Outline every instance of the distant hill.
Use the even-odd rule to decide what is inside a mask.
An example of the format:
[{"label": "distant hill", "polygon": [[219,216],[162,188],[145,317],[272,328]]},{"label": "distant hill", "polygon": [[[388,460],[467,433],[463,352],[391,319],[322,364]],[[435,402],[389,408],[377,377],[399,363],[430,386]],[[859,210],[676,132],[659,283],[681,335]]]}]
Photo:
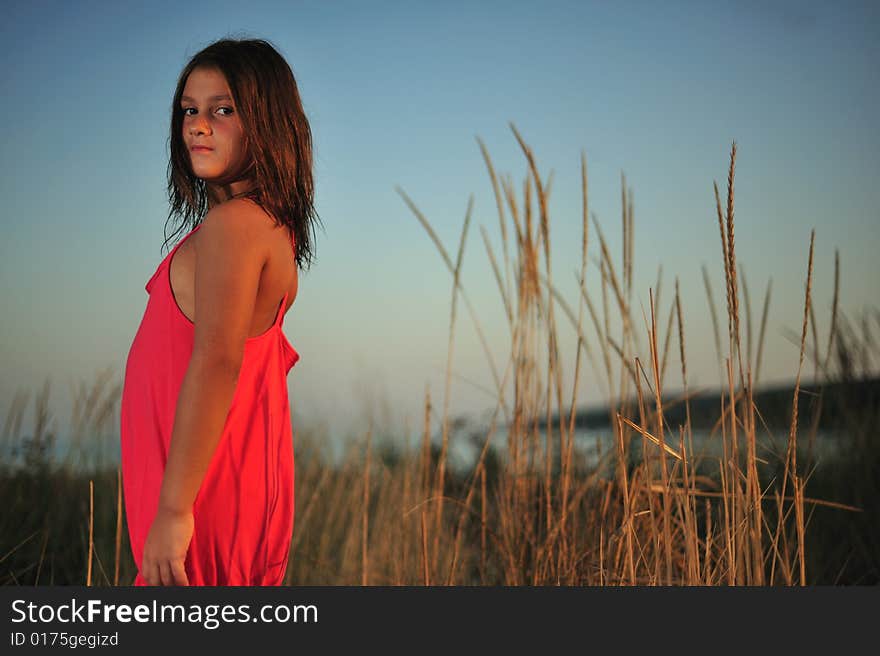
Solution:
[{"label": "distant hill", "polygon": [[[819,429],[827,429],[839,424],[846,415],[858,412],[862,417],[866,406],[877,407],[880,402],[880,377],[858,381],[838,382],[817,386],[801,384],[799,392],[799,426],[810,420],[818,399],[818,394],[822,389],[822,404]],[[753,396],[757,408],[770,428],[776,429],[790,426],[794,384],[786,386],[769,387],[754,391]],[[690,401],[691,426],[695,429],[710,429],[720,416],[721,401],[719,391],[713,391],[693,396]],[[592,429],[610,426],[608,408],[603,406],[580,410],[576,412],[575,427],[583,429],[588,428]],[[663,399],[665,420],[672,426],[684,425],[686,421],[686,409],[683,401],[669,405],[680,396],[668,396]],[[654,401],[652,397],[646,401],[650,408],[654,408]],[[637,410],[637,399],[631,399],[631,406]]]}]

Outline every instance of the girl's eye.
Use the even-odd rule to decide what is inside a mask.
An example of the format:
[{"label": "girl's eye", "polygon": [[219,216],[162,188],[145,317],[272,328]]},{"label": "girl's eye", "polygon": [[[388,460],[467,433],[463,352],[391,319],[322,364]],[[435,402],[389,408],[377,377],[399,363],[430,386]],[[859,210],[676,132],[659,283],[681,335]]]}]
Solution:
[{"label": "girl's eye", "polygon": [[230,112],[227,114],[223,114],[227,116],[228,116],[232,114],[235,111],[230,107],[221,107],[217,109],[219,110],[227,110]]}]

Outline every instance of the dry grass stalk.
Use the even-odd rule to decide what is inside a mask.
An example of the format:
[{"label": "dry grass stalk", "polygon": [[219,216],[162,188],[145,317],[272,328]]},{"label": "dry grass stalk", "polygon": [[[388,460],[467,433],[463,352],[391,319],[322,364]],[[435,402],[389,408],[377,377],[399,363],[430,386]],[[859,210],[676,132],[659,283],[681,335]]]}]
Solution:
[{"label": "dry grass stalk", "polygon": [[[714,341],[716,353],[716,361],[719,367],[719,380],[723,381],[721,374],[721,366],[722,358],[720,342],[720,333],[714,299],[707,269],[705,265],[701,266],[703,278],[705,288],[712,321]],[[724,234],[722,229],[722,241],[724,238]]]},{"label": "dry grass stalk", "polygon": [[87,567],[86,586],[89,587],[92,585],[92,564],[94,549],[94,483],[92,479],[89,482],[89,511],[88,550]]},{"label": "dry grass stalk", "polygon": [[365,464],[363,478],[363,500],[362,523],[362,566],[361,585],[365,586],[368,585],[369,577],[368,533],[369,525],[370,480],[371,448],[371,439],[372,429],[367,431],[366,443]]},{"label": "dry grass stalk", "polygon": [[473,208],[473,195],[469,199],[461,234],[453,275],[453,289],[451,307],[447,355],[442,422],[442,442],[434,493],[437,498],[434,527],[435,539],[433,550],[436,558],[439,554],[438,544],[440,539],[444,494],[445,496],[445,473],[449,447],[448,417],[454,338],[455,325],[458,291],[460,287],[460,276],[466,239]]},{"label": "dry grass stalk", "polygon": [[505,306],[508,312],[508,320],[512,322],[512,312],[510,311],[509,300],[511,297],[510,284],[511,278],[509,272],[509,264],[510,260],[506,224],[504,216],[504,202],[495,171],[487,149],[481,139],[477,137],[478,143],[489,173],[498,212],[504,259],[505,266],[504,271],[504,282],[502,296],[505,302]]},{"label": "dry grass stalk", "polygon": [[754,384],[757,385],[759,380],[760,369],[762,361],[762,356],[766,325],[772,288],[772,279],[769,278],[765,294],[764,303],[762,313],[761,326],[758,341],[758,349],[756,359],[756,365],[754,379]]},{"label": "dry grass stalk", "polygon": [[122,530],[123,505],[122,484],[122,478],[121,465],[117,469],[117,496],[116,519],[115,545],[114,560],[114,586],[119,585],[119,577],[121,550]]}]

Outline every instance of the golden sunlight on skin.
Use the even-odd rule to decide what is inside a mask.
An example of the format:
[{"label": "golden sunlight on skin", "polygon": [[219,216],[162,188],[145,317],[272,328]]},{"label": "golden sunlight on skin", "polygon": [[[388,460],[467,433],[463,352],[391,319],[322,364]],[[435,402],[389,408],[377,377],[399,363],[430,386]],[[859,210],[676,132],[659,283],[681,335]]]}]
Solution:
[{"label": "golden sunlight on skin", "polygon": [[188,77],[182,94],[181,105],[183,112],[182,137],[190,156],[190,161],[194,174],[206,182],[211,206],[248,189],[253,183],[244,177],[249,163],[245,134],[225,76],[219,70],[199,67],[193,70]]}]

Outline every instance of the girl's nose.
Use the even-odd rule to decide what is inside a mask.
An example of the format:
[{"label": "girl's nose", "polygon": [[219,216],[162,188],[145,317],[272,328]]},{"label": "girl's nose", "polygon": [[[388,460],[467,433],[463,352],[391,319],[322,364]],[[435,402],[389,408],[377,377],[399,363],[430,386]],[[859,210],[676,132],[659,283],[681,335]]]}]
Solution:
[{"label": "girl's nose", "polygon": [[210,127],[206,119],[199,117],[194,117],[190,124],[190,134],[195,135],[204,134],[210,131]]}]

